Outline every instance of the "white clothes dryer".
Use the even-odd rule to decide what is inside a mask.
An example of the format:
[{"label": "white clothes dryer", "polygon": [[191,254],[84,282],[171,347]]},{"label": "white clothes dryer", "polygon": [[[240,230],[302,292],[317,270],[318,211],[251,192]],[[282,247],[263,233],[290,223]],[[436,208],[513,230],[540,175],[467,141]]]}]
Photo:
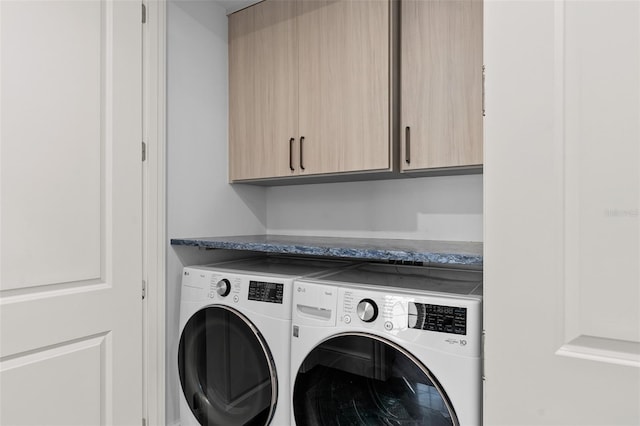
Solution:
[{"label": "white clothes dryer", "polygon": [[313,260],[296,258],[266,257],[202,266],[185,267],[182,276],[180,315],[180,340],[178,354],[178,368],[182,391],[179,403],[181,426],[203,425],[207,426],[254,425],[290,426],[289,363],[292,285],[295,277],[323,273],[332,268],[349,265],[348,262]]},{"label": "white clothes dryer", "polygon": [[481,424],[482,271],[399,266],[376,264],[364,264],[321,277],[296,279],[293,300],[291,355],[292,418],[298,426],[329,425],[333,426],[416,425],[449,426]]}]

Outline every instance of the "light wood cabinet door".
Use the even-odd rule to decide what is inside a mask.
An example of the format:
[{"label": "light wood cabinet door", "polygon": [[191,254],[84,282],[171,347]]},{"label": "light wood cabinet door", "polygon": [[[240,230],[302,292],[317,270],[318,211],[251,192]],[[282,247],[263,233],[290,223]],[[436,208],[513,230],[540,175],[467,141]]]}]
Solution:
[{"label": "light wood cabinet door", "polygon": [[401,7],[401,165],[402,171],[482,165],[483,160],[482,133],[482,0],[402,0]]},{"label": "light wood cabinet door", "polygon": [[267,1],[245,9],[229,16],[229,121],[230,125],[229,162],[231,181],[294,175],[298,173],[297,128],[297,84],[297,76],[295,3],[291,1]]},{"label": "light wood cabinet door", "polygon": [[229,16],[230,144],[230,181],[236,181],[360,171],[389,170],[391,149],[390,126],[390,1],[330,0],[291,0],[275,1],[268,0]]},{"label": "light wood cabinet door", "polygon": [[390,1],[330,0],[321,1],[309,0],[298,0],[299,72],[299,125],[302,167],[301,174],[313,174],[388,169],[390,165],[390,138],[389,127],[390,90],[389,81]]}]

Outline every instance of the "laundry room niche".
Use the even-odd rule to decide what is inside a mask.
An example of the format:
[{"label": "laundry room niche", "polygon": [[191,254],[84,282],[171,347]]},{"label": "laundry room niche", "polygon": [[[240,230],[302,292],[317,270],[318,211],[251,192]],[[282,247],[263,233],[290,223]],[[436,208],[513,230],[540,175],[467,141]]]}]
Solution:
[{"label": "laundry room niche", "polygon": [[[169,1],[167,5],[168,33],[167,95],[168,101],[167,152],[167,234],[170,239],[248,235],[282,235],[351,238],[427,240],[481,243],[483,239],[482,222],[482,175],[447,176],[406,179],[267,187],[228,183],[227,157],[228,117],[227,9],[216,2],[186,1]],[[172,246],[167,251],[166,337],[167,347],[166,360],[177,360],[180,275],[183,267],[237,257],[255,253],[216,249],[210,250],[184,246]],[[178,403],[180,387],[177,365],[168,361],[166,374],[166,420],[169,425],[177,424],[179,417]]]}]

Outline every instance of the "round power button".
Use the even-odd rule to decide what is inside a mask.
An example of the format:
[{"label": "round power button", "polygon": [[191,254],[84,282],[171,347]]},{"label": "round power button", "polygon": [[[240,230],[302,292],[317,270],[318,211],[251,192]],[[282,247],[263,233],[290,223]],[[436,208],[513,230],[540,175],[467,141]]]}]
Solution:
[{"label": "round power button", "polygon": [[388,321],[384,323],[384,327],[387,331],[391,331],[393,328],[393,323],[390,321]]},{"label": "round power button", "polygon": [[351,322],[351,317],[349,315],[345,315],[343,319],[346,324],[350,324]]}]

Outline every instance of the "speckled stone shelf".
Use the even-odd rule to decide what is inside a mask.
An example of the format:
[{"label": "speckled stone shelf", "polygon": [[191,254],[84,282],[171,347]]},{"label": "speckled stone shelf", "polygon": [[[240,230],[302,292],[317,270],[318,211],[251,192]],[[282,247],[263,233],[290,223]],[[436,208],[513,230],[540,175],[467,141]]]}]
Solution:
[{"label": "speckled stone shelf", "polygon": [[210,249],[219,249],[242,250],[258,252],[346,258],[368,260],[379,260],[413,262],[421,262],[425,265],[434,264],[462,265],[481,268],[483,264],[483,247],[481,242],[462,242],[384,239],[293,236],[273,235],[253,235],[249,236],[237,236],[175,239],[170,240],[172,245],[191,246]]}]

